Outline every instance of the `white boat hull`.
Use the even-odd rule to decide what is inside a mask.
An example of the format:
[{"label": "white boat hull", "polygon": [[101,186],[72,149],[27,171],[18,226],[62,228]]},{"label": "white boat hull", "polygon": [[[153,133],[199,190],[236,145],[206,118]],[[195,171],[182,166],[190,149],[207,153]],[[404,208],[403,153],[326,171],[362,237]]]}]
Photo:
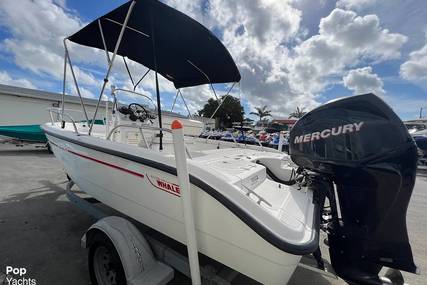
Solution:
[{"label": "white boat hull", "polygon": [[[186,240],[177,176],[161,170],[81,145],[46,133],[55,156],[62,162],[66,172],[79,187],[83,191],[105,204],[162,233],[184,244]],[[301,256],[287,253],[268,242],[216,199],[204,191],[192,184],[191,187],[195,217],[195,223],[199,252],[234,269],[264,284],[286,284],[292,275],[299,261]],[[102,143],[102,139],[92,138]],[[77,140],[81,137],[74,134]]]}]

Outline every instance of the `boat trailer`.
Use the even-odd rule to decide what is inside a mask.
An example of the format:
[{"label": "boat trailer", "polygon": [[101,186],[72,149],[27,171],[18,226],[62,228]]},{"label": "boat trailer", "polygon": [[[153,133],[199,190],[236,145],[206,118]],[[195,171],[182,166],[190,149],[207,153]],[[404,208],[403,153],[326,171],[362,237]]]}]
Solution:
[{"label": "boat trailer", "polygon": [[[95,205],[101,202],[91,197],[86,198],[80,197],[73,189],[74,183],[71,179],[66,186],[66,193],[68,200],[98,220],[91,226],[83,236],[81,242],[81,246],[90,250],[94,236],[94,232],[101,231],[110,238],[114,236],[112,242],[115,248],[118,252],[124,267],[139,268],[157,267],[154,269],[145,271],[141,270],[134,272],[145,276],[143,277],[137,275],[134,276],[135,282],[129,282],[131,278],[128,279],[128,284],[165,284],[174,278],[174,270],[191,279],[190,269],[190,265],[188,257],[183,250],[176,249],[176,245],[171,245],[169,240],[164,241],[165,237],[159,233],[136,221],[128,217],[111,216]],[[243,278],[240,273],[207,257],[200,257],[204,264],[200,266],[200,273],[202,284],[231,285],[234,281],[249,278],[245,276]],[[298,266],[323,275],[337,279],[331,265],[323,258],[324,269],[320,268],[315,258],[312,255],[308,256],[303,256]],[[132,259],[132,254],[125,255],[126,250],[126,245],[131,245],[134,250],[134,256],[137,258]],[[135,243],[142,238],[144,241],[139,246]],[[140,266],[140,264],[148,264],[148,266]],[[124,272],[128,272],[128,269],[124,268]]]}]

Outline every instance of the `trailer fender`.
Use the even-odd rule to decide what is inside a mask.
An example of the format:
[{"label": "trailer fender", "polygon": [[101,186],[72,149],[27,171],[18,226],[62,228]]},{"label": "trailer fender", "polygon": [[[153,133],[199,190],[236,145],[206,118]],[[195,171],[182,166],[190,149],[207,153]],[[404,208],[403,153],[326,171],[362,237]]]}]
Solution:
[{"label": "trailer fender", "polygon": [[115,216],[108,216],[94,223],[83,236],[81,240],[81,246],[84,248],[89,248],[93,238],[97,232],[101,232],[108,236],[111,241],[114,245],[118,253],[123,266],[128,284],[132,284],[136,281],[148,280],[146,278],[153,273],[158,271],[169,272],[165,275],[172,275],[172,277],[166,277],[170,280],[173,276],[173,270],[168,266],[156,260],[150,247],[146,239],[136,227],[130,222],[123,218]]}]

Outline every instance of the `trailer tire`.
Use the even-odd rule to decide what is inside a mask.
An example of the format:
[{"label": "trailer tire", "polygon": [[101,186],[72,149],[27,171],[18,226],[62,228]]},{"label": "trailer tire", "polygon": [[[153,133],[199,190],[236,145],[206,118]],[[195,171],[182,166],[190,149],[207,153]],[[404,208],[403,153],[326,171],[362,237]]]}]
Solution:
[{"label": "trailer tire", "polygon": [[93,285],[124,285],[127,283],[122,263],[116,249],[108,236],[101,232],[97,232],[93,238],[88,252],[89,270],[90,278]]},{"label": "trailer tire", "polygon": [[46,144],[47,150],[49,154],[53,154],[53,152],[49,143],[48,141]]}]

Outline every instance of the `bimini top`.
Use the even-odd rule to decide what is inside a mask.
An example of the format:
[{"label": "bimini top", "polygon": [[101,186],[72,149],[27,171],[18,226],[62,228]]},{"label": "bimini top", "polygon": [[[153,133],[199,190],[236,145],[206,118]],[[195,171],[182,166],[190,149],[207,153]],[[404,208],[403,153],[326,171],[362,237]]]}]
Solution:
[{"label": "bimini top", "polygon": [[[212,83],[239,82],[241,77],[236,65],[228,51],[215,35],[199,23],[186,15],[156,0],[135,0],[135,4],[131,12],[125,32],[117,54],[128,58],[158,72],[169,80],[173,82],[176,88],[186,87]],[[108,51],[113,52],[122,27],[132,1],[130,1],[92,22],[79,31],[68,38],[71,42],[104,50],[103,40],[100,27],[103,33]]]}]

